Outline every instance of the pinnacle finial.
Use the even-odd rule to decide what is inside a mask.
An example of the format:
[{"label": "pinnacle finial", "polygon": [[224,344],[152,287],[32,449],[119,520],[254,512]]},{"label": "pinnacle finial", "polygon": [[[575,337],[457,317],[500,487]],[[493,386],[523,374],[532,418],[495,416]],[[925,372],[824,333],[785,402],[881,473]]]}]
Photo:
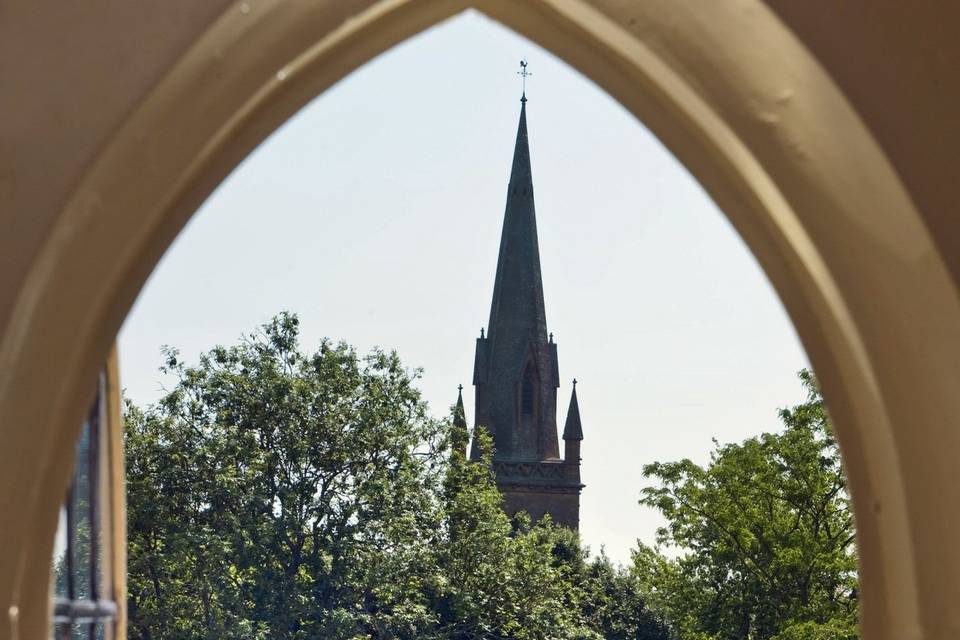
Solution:
[{"label": "pinnacle finial", "polygon": [[527,101],[525,94],[525,86],[527,77],[534,75],[527,70],[528,64],[527,60],[525,58],[520,60],[520,65],[521,69],[516,73],[521,76],[522,82],[522,93],[521,102],[524,103]]},{"label": "pinnacle finial", "polygon": [[577,380],[573,378],[573,387],[570,398],[570,403],[564,428],[563,437],[564,441],[578,441],[583,440],[583,434],[577,397],[576,388]]},{"label": "pinnacle finial", "polygon": [[458,387],[458,396],[453,413],[453,419],[452,423],[454,428],[452,434],[452,443],[453,450],[466,455],[469,438],[468,429],[464,409],[462,394],[463,385],[461,383]]},{"label": "pinnacle finial", "polygon": [[483,339],[484,339],[485,335],[485,332],[483,327],[481,327],[480,332],[480,338]]},{"label": "pinnacle finial", "polygon": [[553,343],[554,339],[554,335],[552,331],[549,335],[549,342],[552,343]]}]

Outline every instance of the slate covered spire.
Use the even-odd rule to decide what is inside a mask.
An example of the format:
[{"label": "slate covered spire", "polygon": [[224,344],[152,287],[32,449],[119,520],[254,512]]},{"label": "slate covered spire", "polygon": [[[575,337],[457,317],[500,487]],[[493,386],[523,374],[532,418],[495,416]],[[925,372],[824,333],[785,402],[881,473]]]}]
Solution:
[{"label": "slate covered spire", "polygon": [[494,440],[495,459],[526,460],[559,459],[556,414],[556,389],[559,385],[556,346],[548,337],[537,232],[526,110],[527,98],[522,99],[511,170],[487,334],[477,340],[474,383],[477,387],[476,424],[488,428]]},{"label": "slate covered spire", "polygon": [[534,202],[531,166],[526,117],[526,97],[521,100],[521,109],[512,165],[488,330],[488,338],[494,342],[500,333],[507,340],[515,339],[519,334],[534,335],[546,341],[547,331]]}]

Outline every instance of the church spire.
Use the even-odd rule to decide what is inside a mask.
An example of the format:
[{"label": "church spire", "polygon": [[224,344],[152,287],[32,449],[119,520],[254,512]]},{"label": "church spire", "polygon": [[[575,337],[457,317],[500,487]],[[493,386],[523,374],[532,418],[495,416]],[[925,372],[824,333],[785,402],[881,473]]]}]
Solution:
[{"label": "church spire", "polygon": [[[492,435],[494,449],[492,462],[497,486],[504,498],[504,507],[509,516],[525,510],[535,521],[549,512],[556,523],[576,529],[579,522],[580,469],[579,440],[566,441],[567,458],[560,458],[557,423],[557,390],[559,386],[557,344],[547,329],[537,232],[526,108],[528,102],[524,93],[522,97],[507,195],[489,322],[486,333],[482,331],[477,339],[473,381],[475,388],[475,429],[484,428]],[[480,457],[475,438],[471,458],[477,461]],[[525,79],[529,74],[523,61],[520,74]]]},{"label": "church spire", "polygon": [[[488,330],[488,337],[495,345],[500,334],[518,333],[528,337],[546,340],[547,333],[534,201],[526,116],[526,102],[524,98],[521,108],[512,165]],[[510,340],[514,336],[503,336]]]},{"label": "church spire", "polygon": [[476,424],[487,427],[494,439],[495,458],[537,460],[560,459],[556,422],[556,389],[559,383],[555,343],[548,339],[536,222],[525,100],[523,97],[516,136],[489,321],[486,335],[477,341],[474,382],[478,387]]}]

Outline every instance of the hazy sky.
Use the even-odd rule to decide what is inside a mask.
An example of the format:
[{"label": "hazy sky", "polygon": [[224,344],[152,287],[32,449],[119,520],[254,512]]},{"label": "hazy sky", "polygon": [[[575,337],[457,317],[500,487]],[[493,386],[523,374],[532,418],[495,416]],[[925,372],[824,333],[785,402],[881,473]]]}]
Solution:
[{"label": "hazy sky", "polygon": [[488,318],[508,179],[519,111],[518,59],[530,60],[528,120],[548,324],[558,344],[561,379],[558,418],[562,429],[572,378],[576,376],[584,431],[581,533],[595,552],[604,544],[612,557],[625,562],[637,538],[652,543],[659,515],[637,505],[644,463],[688,458],[705,463],[714,438],[731,442],[779,427],[775,411],[804,397],[795,373],[808,363],[781,305],[752,256],[700,186],[642,125],[596,86],[547,52],[479,14],[470,12],[424,33],[369,63],[308,105],[251,155],[206,202],[164,258],[143,291],[120,333],[121,372],[128,395],[143,404],[161,395],[160,345],[176,346],[189,361],[216,344],[232,344],[283,309],[299,313],[305,347],[312,351],[324,336],[345,340],[364,351],[375,345],[397,350],[407,364],[425,369],[421,387],[435,414],[446,414],[463,382],[468,416],[472,417],[474,340]]}]

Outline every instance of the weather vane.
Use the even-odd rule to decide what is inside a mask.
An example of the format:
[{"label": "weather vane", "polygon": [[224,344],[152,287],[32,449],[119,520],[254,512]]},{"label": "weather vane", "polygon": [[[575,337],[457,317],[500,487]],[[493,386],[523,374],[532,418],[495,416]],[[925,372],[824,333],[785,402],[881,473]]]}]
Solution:
[{"label": "weather vane", "polygon": [[533,75],[533,74],[527,70],[528,64],[527,59],[521,59],[520,64],[521,70],[516,73],[521,76],[522,80],[522,97],[525,101],[525,85],[527,77]]}]

